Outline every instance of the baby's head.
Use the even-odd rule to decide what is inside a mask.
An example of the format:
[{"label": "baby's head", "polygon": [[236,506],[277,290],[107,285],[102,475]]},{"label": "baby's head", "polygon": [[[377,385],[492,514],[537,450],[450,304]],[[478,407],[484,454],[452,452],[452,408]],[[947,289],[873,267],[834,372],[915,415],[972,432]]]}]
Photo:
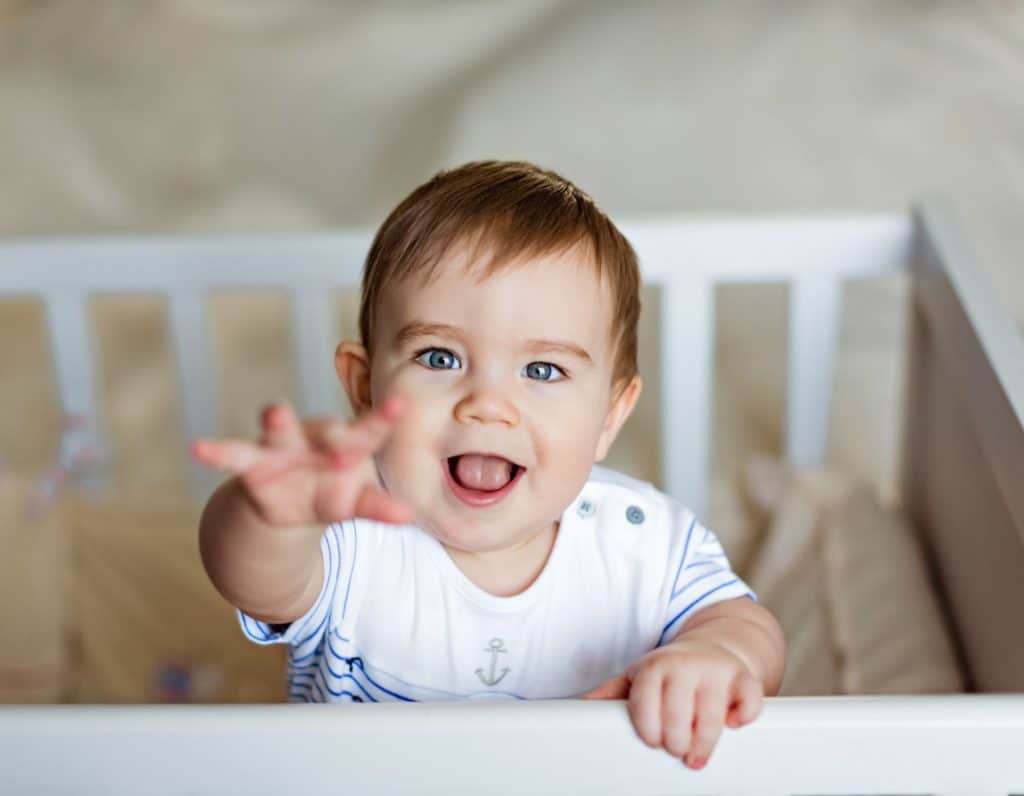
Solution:
[{"label": "baby's head", "polygon": [[359,323],[361,343],[342,342],[336,356],[337,370],[356,414],[395,394],[405,399],[406,411],[376,462],[387,491],[407,501],[417,511],[416,521],[448,546],[473,553],[516,547],[553,524],[582,487],[594,462],[603,459],[642,389],[636,366],[640,278],[635,254],[626,239],[585,193],[559,176],[524,162],[479,162],[441,173],[414,191],[390,214],[376,235],[364,271]]}]

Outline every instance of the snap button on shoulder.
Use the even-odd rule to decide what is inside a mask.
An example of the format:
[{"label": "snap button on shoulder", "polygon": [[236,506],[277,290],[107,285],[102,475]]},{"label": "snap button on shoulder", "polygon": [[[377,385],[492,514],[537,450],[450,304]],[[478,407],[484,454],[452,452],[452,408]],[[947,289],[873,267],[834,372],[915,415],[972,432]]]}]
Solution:
[{"label": "snap button on shoulder", "polygon": [[591,499],[585,498],[580,501],[580,502],[577,508],[577,514],[582,518],[587,518],[593,516],[596,511],[596,505]]}]

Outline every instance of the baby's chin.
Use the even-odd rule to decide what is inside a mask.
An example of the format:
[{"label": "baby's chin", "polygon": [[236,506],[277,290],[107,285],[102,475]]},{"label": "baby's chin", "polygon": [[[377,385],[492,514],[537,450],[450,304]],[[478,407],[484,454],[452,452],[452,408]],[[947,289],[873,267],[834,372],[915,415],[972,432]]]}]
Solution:
[{"label": "baby's chin", "polygon": [[532,535],[529,531],[525,532],[521,529],[511,529],[499,522],[470,522],[456,518],[435,519],[427,517],[420,517],[416,524],[425,532],[432,536],[446,547],[463,553],[478,554],[496,552],[521,544]]}]

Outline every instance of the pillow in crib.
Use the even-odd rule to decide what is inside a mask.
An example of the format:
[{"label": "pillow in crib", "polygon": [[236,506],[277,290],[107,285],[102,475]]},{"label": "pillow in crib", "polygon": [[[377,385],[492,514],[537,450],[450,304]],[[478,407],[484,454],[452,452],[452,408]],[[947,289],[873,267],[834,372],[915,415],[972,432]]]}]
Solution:
[{"label": "pillow in crib", "polygon": [[787,665],[781,695],[932,693],[963,691],[963,680],[914,529],[897,513],[882,507],[870,489],[848,476],[824,470],[793,470],[781,463],[763,459],[752,461],[745,470],[744,490],[750,505],[767,516],[766,529],[753,558],[747,578],[763,602],[778,618],[787,638]]},{"label": "pillow in crib", "polygon": [[832,695],[840,692],[841,672],[828,603],[824,598],[827,586],[822,561],[821,541],[822,517],[827,504],[841,484],[826,485],[822,480],[794,476],[782,463],[757,457],[748,463],[743,478],[743,489],[756,521],[762,529],[746,577],[762,604],[775,615],[783,630],[787,644],[787,660],[780,692],[782,696]]},{"label": "pillow in crib", "polygon": [[951,637],[930,578],[923,552],[913,529],[900,513],[882,507],[870,488],[859,485],[825,517],[822,538],[823,565],[835,644],[840,661],[842,693],[858,694],[956,693],[964,690],[964,677],[956,658]]}]

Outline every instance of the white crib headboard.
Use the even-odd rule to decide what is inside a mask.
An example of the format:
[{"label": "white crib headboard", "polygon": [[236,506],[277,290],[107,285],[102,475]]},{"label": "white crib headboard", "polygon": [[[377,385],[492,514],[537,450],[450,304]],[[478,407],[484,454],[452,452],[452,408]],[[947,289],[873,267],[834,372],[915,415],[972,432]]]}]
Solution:
[{"label": "white crib headboard", "polygon": [[[840,289],[843,279],[895,272],[906,267],[912,234],[907,215],[829,218],[767,219],[703,219],[626,223],[621,226],[639,254],[645,282],[662,289],[660,326],[661,464],[665,488],[699,511],[704,507],[708,477],[710,417],[713,404],[714,286],[730,282],[786,282],[790,287],[790,312],[786,452],[800,466],[821,463],[825,455],[840,310]],[[369,232],[296,237],[176,238],[26,240],[0,243],[0,295],[37,295],[45,302],[58,384],[64,409],[91,418],[102,441],[94,354],[87,307],[91,295],[114,293],[156,293],[165,297],[180,376],[186,435],[190,438],[215,434],[217,411],[207,330],[206,294],[217,288],[285,287],[291,295],[291,316],[302,411],[317,415],[337,410],[339,393],[332,366],[337,324],[329,294],[333,288],[358,285],[363,261],[371,239]],[[200,497],[213,486],[209,474],[194,469],[194,482]]]}]

